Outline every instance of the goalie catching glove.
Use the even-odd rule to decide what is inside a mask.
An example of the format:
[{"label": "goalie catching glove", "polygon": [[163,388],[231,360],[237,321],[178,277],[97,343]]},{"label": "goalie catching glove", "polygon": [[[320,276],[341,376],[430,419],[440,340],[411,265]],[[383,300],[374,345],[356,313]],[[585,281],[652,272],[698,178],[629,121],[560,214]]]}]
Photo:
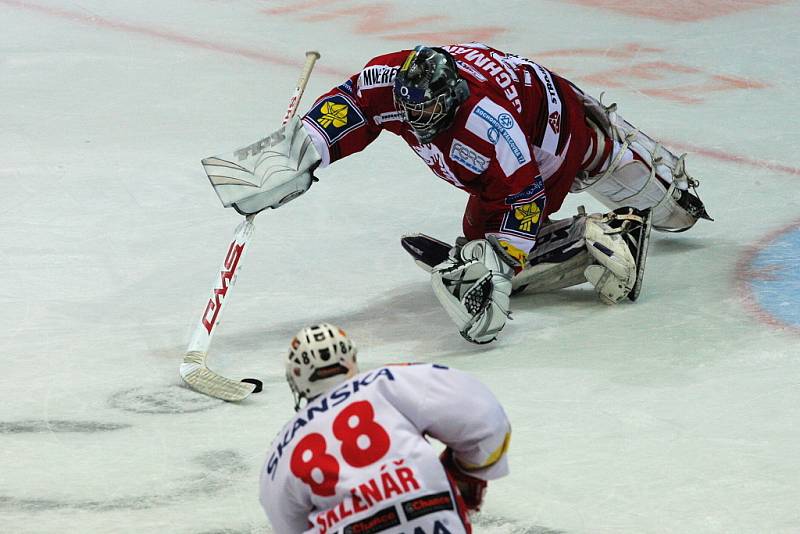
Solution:
[{"label": "goalie catching glove", "polygon": [[433,268],[431,275],[434,293],[448,314],[458,327],[462,336],[470,342],[481,344],[493,341],[505,325],[507,319],[510,315],[509,306],[513,268],[488,240],[481,239],[472,241],[451,250],[450,258]]},{"label": "goalie catching glove", "polygon": [[284,125],[264,139],[228,154],[206,158],[202,162],[207,175],[224,207],[234,207],[241,215],[252,215],[268,208],[278,208],[307,191],[315,179],[312,173],[320,163],[321,158],[304,128],[301,118],[295,115]]}]

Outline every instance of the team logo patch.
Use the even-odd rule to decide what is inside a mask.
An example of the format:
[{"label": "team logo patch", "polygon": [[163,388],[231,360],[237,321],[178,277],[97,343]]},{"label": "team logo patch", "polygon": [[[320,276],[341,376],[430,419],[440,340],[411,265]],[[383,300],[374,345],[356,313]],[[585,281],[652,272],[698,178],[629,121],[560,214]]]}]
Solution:
[{"label": "team logo patch", "polygon": [[533,201],[525,204],[516,205],[513,211],[508,212],[504,217],[501,226],[501,231],[514,235],[528,239],[535,239],[537,234],[545,204],[545,197],[541,197]]},{"label": "team logo patch", "polygon": [[550,126],[554,132],[554,133],[558,134],[560,130],[560,115],[558,111],[553,111],[549,116],[548,121]]},{"label": "team logo patch", "polygon": [[464,143],[454,139],[452,143],[449,157],[455,162],[460,164],[476,174],[481,174],[487,169],[490,163],[490,159],[484,156]]},{"label": "team logo patch", "polygon": [[365,124],[366,120],[356,105],[345,95],[338,94],[327,97],[316,104],[307,114],[307,123],[313,125],[322,135],[330,146],[351,131]]},{"label": "team logo patch", "polygon": [[544,193],[544,186],[542,177],[539,174],[535,179],[533,184],[530,185],[520,192],[506,197],[505,202],[508,205],[513,205],[528,202],[540,196]]},{"label": "team logo patch", "polygon": [[322,116],[316,121],[324,127],[322,128],[329,128],[332,124],[335,128],[339,128],[347,124],[347,118],[349,107],[345,104],[337,104],[330,102],[325,102],[321,109]]}]

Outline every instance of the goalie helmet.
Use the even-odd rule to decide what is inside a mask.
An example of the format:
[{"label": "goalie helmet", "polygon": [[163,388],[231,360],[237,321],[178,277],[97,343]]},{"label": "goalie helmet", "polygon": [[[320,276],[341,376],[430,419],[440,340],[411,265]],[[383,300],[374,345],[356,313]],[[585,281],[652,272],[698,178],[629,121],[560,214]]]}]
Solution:
[{"label": "goalie helmet", "polygon": [[295,402],[295,411],[299,410],[301,399],[305,399],[306,403],[359,372],[356,361],[357,349],[342,329],[327,323],[322,323],[304,328],[292,339],[286,365],[286,379],[292,391]]},{"label": "goalie helmet", "polygon": [[457,66],[451,55],[441,48],[417,46],[408,56],[395,78],[393,92],[396,109],[403,114],[404,121],[410,125],[421,142],[428,143],[440,132],[449,127],[458,108],[469,96],[469,90],[466,81],[459,76]]}]

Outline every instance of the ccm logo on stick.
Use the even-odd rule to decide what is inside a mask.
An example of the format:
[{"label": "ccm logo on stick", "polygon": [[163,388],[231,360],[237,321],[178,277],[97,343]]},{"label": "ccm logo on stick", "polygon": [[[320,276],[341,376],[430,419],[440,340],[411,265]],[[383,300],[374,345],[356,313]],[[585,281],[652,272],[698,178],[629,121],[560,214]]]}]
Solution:
[{"label": "ccm logo on stick", "polygon": [[[213,289],[213,295],[208,302],[202,320],[203,324],[210,335],[215,323],[224,299],[227,293],[245,245],[233,241],[230,246],[224,262],[224,268],[221,272],[221,287]],[[209,312],[211,312],[211,316],[209,318]]]}]

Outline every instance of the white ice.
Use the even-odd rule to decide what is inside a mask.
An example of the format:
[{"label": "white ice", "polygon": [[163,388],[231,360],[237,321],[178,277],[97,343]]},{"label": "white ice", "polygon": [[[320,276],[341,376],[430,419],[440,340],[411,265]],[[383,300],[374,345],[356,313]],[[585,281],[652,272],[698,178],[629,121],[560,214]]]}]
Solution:
[{"label": "white ice", "polygon": [[[287,341],[300,327],[323,320],[342,325],[360,347],[363,366],[411,360],[440,362],[475,373],[497,393],[512,420],[511,475],[492,484],[476,529],[478,533],[787,533],[800,531],[800,330],[754,304],[746,280],[783,270],[797,273],[798,248],[759,271],[747,259],[800,221],[797,162],[799,10],[797,1],[660,2],[662,12],[701,13],[726,5],[732,12],[687,21],[641,17],[604,8],[610,1],[421,2],[201,0],[136,2],[0,0],[0,351],[0,533],[270,533],[257,499],[258,471],[272,436],[293,413],[282,367]],[[322,53],[301,109],[377,54],[425,43],[476,39],[539,60],[596,95],[605,90],[627,120],[691,153],[687,168],[701,180],[700,194],[715,220],[678,235],[654,234],[642,299],[608,309],[586,287],[513,300],[514,318],[496,344],[478,348],[462,340],[431,294],[427,278],[398,246],[402,233],[423,232],[451,241],[458,234],[466,195],[434,177],[405,144],[388,134],[358,155],[325,169],[309,193],[284,208],[258,215],[255,238],[212,348],[210,366],[231,377],[257,376],[265,381],[265,391],[238,405],[210,400],[182,387],[176,371],[240,216],[221,207],[198,161],[256,140],[278,126],[308,48]],[[570,216],[580,203],[599,210],[591,197],[574,196],[559,213]],[[778,296],[786,310],[800,306],[800,289]]]}]

